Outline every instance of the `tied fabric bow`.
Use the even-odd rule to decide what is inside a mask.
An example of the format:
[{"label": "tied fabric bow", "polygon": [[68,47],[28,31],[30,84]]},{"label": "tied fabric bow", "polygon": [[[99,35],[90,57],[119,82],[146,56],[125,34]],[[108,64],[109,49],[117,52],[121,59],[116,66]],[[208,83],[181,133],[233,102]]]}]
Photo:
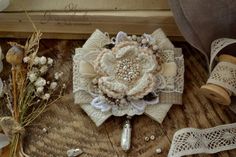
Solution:
[{"label": "tied fabric bow", "polygon": [[121,116],[125,115],[129,116],[145,114],[149,116],[160,124],[173,104],[182,104],[182,95],[184,82],[183,78],[184,68],[184,62],[181,50],[174,47],[173,45],[161,29],[158,29],[151,34],[144,34],[140,37],[134,36],[129,36],[123,32],[119,32],[115,38],[110,39],[106,33],[102,33],[100,30],[96,30],[85,43],[82,48],[77,48],[76,53],[73,58],[73,91],[76,104],[80,104],[81,108],[87,113],[97,126],[99,126],[112,115],[117,116]]}]

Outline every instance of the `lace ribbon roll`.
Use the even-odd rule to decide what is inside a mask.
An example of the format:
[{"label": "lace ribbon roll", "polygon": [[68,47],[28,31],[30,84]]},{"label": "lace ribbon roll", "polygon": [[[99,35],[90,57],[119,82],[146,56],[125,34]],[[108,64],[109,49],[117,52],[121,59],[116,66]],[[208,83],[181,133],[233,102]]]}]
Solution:
[{"label": "lace ribbon roll", "polygon": [[230,124],[218,126],[213,128],[206,129],[200,130],[202,129],[188,128],[182,129],[176,132],[173,138],[171,147],[169,152],[168,157],[180,157],[182,156],[195,154],[206,153],[210,154],[215,153],[222,151],[234,149],[236,148],[236,123],[232,123],[234,124]]},{"label": "lace ribbon roll", "polygon": [[[173,138],[171,146],[168,157],[178,157],[195,154],[206,153],[210,154],[215,153],[222,151],[234,149],[236,148],[236,123],[231,124],[223,125],[212,128],[206,129],[201,130],[201,129],[188,128],[182,129],[176,132]],[[228,105],[231,103],[230,95],[236,95],[236,57],[224,54],[219,56],[219,61],[217,65],[213,68],[214,60],[218,53],[225,47],[236,43],[236,40],[234,39],[221,38],[216,40],[212,43],[211,56],[209,68],[211,73],[206,85],[201,87],[201,91],[204,95],[212,100],[221,104]]]},{"label": "lace ribbon roll", "polygon": [[231,63],[227,62],[220,62],[214,69],[211,74],[209,80],[208,78],[207,84],[211,83],[222,87],[226,90],[228,91],[229,95],[233,94],[234,96],[236,93],[236,64]]},{"label": "lace ribbon roll", "polygon": [[209,68],[210,72],[210,76],[207,82],[207,84],[201,87],[201,91],[206,97],[215,102],[219,104],[225,105],[229,105],[231,104],[231,100],[230,96],[235,95],[236,95],[236,57],[230,55],[224,54],[219,56],[219,61],[213,69],[214,62],[217,55],[218,54],[226,47],[232,44],[236,44],[236,40],[234,39],[225,38],[221,38],[212,42],[211,49],[211,56]]},{"label": "lace ribbon roll", "polygon": [[232,95],[236,95],[236,57],[235,57],[228,55],[221,55],[220,57],[220,61],[215,67],[210,75],[209,79],[207,81],[207,85],[202,86],[201,89],[202,93],[207,97],[212,100],[220,104],[227,105],[229,105],[231,102],[230,96]]}]

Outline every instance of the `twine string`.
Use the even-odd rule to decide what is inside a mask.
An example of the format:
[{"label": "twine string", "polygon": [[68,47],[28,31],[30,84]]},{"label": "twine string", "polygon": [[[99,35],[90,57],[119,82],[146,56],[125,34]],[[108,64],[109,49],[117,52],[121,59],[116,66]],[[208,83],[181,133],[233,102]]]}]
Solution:
[{"label": "twine string", "polygon": [[12,140],[14,135],[19,134],[24,135],[25,131],[25,129],[12,117],[2,117],[0,120],[0,125],[2,129],[5,134],[6,135]]}]

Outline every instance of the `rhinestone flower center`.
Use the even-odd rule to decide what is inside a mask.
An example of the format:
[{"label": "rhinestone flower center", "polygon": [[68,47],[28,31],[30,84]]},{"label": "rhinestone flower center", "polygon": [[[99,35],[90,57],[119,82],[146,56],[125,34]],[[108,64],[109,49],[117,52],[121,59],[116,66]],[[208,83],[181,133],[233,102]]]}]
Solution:
[{"label": "rhinestone flower center", "polygon": [[139,62],[139,59],[137,58],[133,59],[131,58],[127,58],[119,61],[118,62],[116,69],[116,75],[118,79],[128,82],[130,82],[136,79],[137,79],[140,74],[140,66],[138,62]]}]

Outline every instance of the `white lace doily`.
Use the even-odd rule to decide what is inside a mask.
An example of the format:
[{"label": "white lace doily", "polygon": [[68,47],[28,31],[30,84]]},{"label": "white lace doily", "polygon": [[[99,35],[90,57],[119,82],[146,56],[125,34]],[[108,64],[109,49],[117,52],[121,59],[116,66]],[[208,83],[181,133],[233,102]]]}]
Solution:
[{"label": "white lace doily", "polygon": [[173,138],[171,147],[169,152],[168,157],[180,157],[182,156],[195,154],[206,153],[210,154],[226,150],[236,149],[236,123],[232,123],[234,124],[223,125],[212,128],[200,130],[200,129],[191,128],[187,128],[180,130],[176,132]]}]

